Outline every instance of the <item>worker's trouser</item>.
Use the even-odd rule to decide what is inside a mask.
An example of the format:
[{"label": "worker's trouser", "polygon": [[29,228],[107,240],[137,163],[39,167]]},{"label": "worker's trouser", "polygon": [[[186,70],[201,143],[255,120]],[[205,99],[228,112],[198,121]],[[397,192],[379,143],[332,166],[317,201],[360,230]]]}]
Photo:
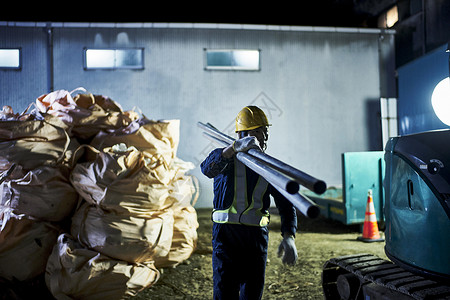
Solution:
[{"label": "worker's trouser", "polygon": [[250,300],[261,299],[263,293],[268,241],[268,231],[267,227],[263,227],[229,224],[221,224],[213,223],[213,230],[212,238],[213,252],[212,256],[214,291],[214,300],[220,300],[248,299]]}]

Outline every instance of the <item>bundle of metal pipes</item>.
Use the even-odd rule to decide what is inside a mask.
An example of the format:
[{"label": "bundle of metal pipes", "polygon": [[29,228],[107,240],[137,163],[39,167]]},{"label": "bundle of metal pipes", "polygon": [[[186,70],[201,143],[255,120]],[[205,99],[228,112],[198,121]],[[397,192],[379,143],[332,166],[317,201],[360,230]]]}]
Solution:
[{"label": "bundle of metal pipes", "polygon": [[[319,207],[311,200],[299,193],[301,185],[318,194],[324,193],[326,189],[326,183],[307,174],[269,155],[257,149],[250,149],[249,151],[236,153],[236,158],[245,165],[267,180],[273,186],[288,200],[304,215],[311,218],[315,218],[319,215],[320,211]],[[226,147],[232,144],[236,140],[231,137],[221,132],[211,124],[198,122],[198,126],[206,131],[202,134],[210,140],[221,146]]]}]

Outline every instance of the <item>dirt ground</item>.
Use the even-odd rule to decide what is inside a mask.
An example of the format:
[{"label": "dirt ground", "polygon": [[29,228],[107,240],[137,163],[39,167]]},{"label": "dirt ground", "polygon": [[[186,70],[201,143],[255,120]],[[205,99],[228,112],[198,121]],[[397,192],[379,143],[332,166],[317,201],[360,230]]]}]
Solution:
[{"label": "dirt ground", "polygon": [[[384,251],[384,242],[366,243],[357,240],[361,230],[360,226],[347,226],[339,222],[319,217],[315,219],[309,219],[299,214],[299,231],[296,237],[296,244],[299,255],[299,259],[295,266],[289,267],[282,264],[281,259],[277,257],[277,249],[281,240],[280,229],[280,217],[274,212],[271,216],[268,260],[263,300],[282,299],[323,299],[321,280],[321,269],[327,259],[334,257],[357,253],[370,253],[386,259]],[[136,300],[162,300],[193,299],[197,300],[212,299],[212,272],[211,257],[212,253],[210,209],[197,209],[199,225],[198,234],[199,238],[197,248],[190,258],[175,268],[162,269],[159,281],[154,285],[142,291],[131,299]]]},{"label": "dirt ground", "polygon": [[[274,210],[271,215],[271,222],[269,226],[269,245],[268,260],[263,300],[294,299],[298,300],[313,299],[323,299],[321,280],[322,267],[327,260],[338,256],[359,253],[370,253],[386,259],[384,252],[384,242],[366,243],[356,240],[360,234],[361,226],[347,226],[337,221],[326,219],[320,216],[315,219],[309,219],[299,214],[298,219],[299,230],[296,237],[296,244],[299,255],[299,259],[295,266],[288,267],[281,263],[281,259],[277,257],[277,249],[281,240],[280,229],[280,218]],[[176,267],[160,269],[161,275],[157,283],[134,296],[130,300],[197,300],[212,299],[212,269],[211,258],[212,254],[211,237],[212,223],[210,217],[211,209],[197,209],[199,227],[197,231],[198,235],[198,242],[197,247],[191,257]],[[45,286],[43,277],[26,284],[21,283],[15,284],[0,281],[0,300],[18,299],[22,300],[35,299],[53,299]],[[13,298],[10,293],[11,289],[15,291]],[[20,294],[26,294],[22,297],[16,297]]]}]

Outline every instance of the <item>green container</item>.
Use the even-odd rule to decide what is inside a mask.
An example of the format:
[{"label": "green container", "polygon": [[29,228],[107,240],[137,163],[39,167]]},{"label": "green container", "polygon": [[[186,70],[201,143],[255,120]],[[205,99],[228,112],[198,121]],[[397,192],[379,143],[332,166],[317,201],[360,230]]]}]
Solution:
[{"label": "green container", "polygon": [[384,151],[368,151],[366,152],[350,152],[342,153],[342,187],[329,187],[325,193],[321,195],[308,191],[302,191],[302,193],[314,201],[319,207],[322,215],[328,218],[336,220],[348,225],[353,224],[364,224],[366,207],[368,198],[368,191],[372,190],[372,197],[374,204],[376,216],[378,221],[384,221],[383,207],[384,203],[383,181],[384,173]]}]

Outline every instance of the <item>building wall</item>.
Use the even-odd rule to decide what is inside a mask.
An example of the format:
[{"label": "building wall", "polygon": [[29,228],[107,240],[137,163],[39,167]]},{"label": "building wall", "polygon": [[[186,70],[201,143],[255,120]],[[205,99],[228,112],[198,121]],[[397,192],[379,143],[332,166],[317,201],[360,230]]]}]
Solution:
[{"label": "building wall", "polygon": [[[199,164],[213,147],[197,126],[197,122],[208,122],[233,136],[234,118],[241,108],[252,103],[265,109],[271,123],[268,153],[310,174],[326,181],[329,186],[341,184],[341,152],[381,150],[381,131],[379,127],[379,101],[384,75],[380,73],[380,46],[385,40],[384,49],[393,43],[393,34],[374,30],[323,28],[297,28],[229,27],[217,28],[213,26],[179,27],[169,25],[160,27],[74,27],[56,26],[52,28],[53,46],[53,62],[49,63],[46,54],[47,37],[44,28],[0,26],[0,47],[20,46],[23,50],[24,66],[21,71],[0,71],[0,105],[11,104],[15,110],[23,109],[28,103],[47,91],[52,81],[54,89],[71,90],[82,86],[91,93],[106,95],[120,103],[125,111],[137,107],[150,119],[181,119],[181,136],[177,156],[196,165],[192,173],[199,179],[201,192],[197,207],[211,207],[212,181],[201,174]],[[131,47],[144,47],[145,70],[83,70],[83,50],[85,48]],[[261,49],[261,71],[209,71],[204,69],[204,48]],[[49,81],[46,66],[53,65],[53,78]]]},{"label": "building wall", "polygon": [[22,70],[0,70],[0,105],[10,105],[16,111],[21,111],[26,108],[29,103],[34,101],[35,98],[47,91],[48,79],[48,71],[47,35],[45,29],[41,27],[29,28],[5,27],[0,26],[0,48],[22,48]]}]

